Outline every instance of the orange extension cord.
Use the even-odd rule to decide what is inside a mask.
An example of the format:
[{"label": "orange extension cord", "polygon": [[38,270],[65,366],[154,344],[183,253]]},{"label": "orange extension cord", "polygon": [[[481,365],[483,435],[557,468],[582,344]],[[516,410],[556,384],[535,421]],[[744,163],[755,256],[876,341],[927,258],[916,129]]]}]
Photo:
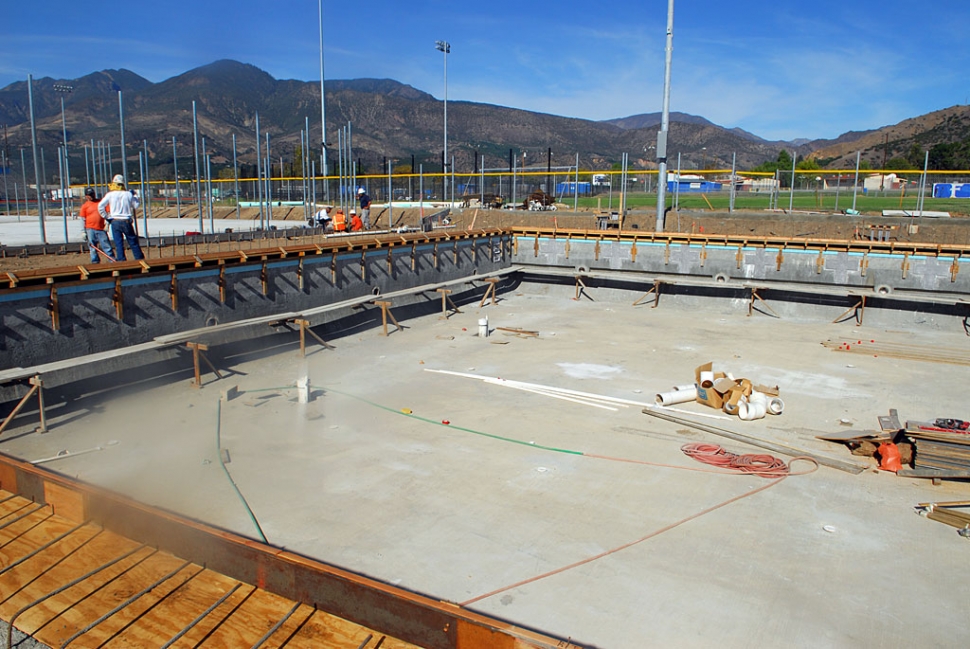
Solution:
[{"label": "orange extension cord", "polygon": [[779,458],[766,454],[737,454],[727,451],[719,445],[713,444],[694,443],[682,446],[681,450],[687,455],[703,463],[720,468],[758,476],[765,478],[780,478],[789,475],[789,466]]}]

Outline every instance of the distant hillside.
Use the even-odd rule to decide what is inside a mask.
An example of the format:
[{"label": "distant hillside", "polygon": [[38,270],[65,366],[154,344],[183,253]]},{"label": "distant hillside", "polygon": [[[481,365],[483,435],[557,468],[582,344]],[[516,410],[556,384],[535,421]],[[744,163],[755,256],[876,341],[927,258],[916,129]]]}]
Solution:
[{"label": "distant hillside", "polygon": [[954,143],[970,137],[970,105],[952,107],[902,121],[897,124],[870,131],[846,133],[835,140],[817,140],[810,143],[813,158],[831,161],[826,165],[830,168],[849,168],[855,165],[856,152],[861,150],[861,158],[869,162],[873,168],[881,168],[884,162],[897,157],[905,157],[914,144],[925,151],[936,145]]},{"label": "distant hillside", "polygon": [[[659,126],[662,120],[662,112],[651,113],[634,115],[622,118],[603,120],[603,122],[617,126],[623,129],[636,129]],[[670,113],[669,119],[673,122],[678,122],[687,124],[706,125],[713,125],[713,123],[702,117],[674,111]]]},{"label": "distant hillside", "polygon": [[[217,171],[232,161],[232,137],[236,135],[237,155],[242,165],[255,164],[255,116],[259,113],[261,133],[270,135],[270,155],[274,163],[294,164],[302,130],[308,122],[314,156],[320,156],[320,82],[278,80],[255,66],[223,59],[154,84],[127,70],[105,70],[74,80],[36,79],[34,93],[39,142],[44,151],[49,177],[57,170],[56,151],[62,139],[60,101],[64,96],[74,180],[84,182],[84,144],[92,140],[110,142],[115,152],[120,142],[117,91],[123,90],[129,170],[137,168],[137,150],[147,145],[153,177],[172,176],[172,137],[177,139],[180,171],[194,169],[192,102],[196,102],[199,130]],[[628,153],[634,168],[656,168],[653,149],[660,113],[638,115],[600,122],[558,116],[481,103],[449,101],[449,154],[455,156],[457,172],[472,172],[483,155],[486,168],[507,168],[511,150],[521,164],[544,169],[551,148],[553,166],[571,166],[578,152],[583,168],[608,168]],[[326,84],[329,157],[335,163],[339,129],[352,123],[354,155],[366,173],[382,170],[385,158],[394,159],[397,168],[421,165],[429,172],[440,171],[443,133],[443,103],[424,91],[387,79],[328,80]],[[740,169],[750,168],[776,158],[780,148],[792,149],[791,143],[766,141],[741,129],[725,129],[701,117],[676,112],[672,114],[668,152],[670,168],[676,168],[678,154],[683,170],[729,168],[734,153]],[[26,106],[26,84],[22,82],[0,89],[0,119],[10,125],[8,130],[10,158],[18,147],[29,147],[30,137]],[[54,83],[72,85],[73,92],[63,95],[53,90]],[[797,147],[798,154],[810,154],[819,142]],[[856,134],[847,134],[839,140],[850,140]]]},{"label": "distant hillside", "polygon": [[[111,97],[115,95],[114,102],[117,106],[116,94],[119,89],[125,92],[142,90],[152,85],[150,81],[130,71],[122,69],[96,72],[74,80],[55,80],[48,77],[33,80],[33,95],[35,119],[56,115],[59,119],[63,97],[66,110],[87,112],[95,110],[97,105],[111,101]],[[26,80],[12,84],[0,90],[0,123],[14,125],[29,122],[29,106],[27,85]],[[54,90],[55,86],[72,89],[61,91]]]}]

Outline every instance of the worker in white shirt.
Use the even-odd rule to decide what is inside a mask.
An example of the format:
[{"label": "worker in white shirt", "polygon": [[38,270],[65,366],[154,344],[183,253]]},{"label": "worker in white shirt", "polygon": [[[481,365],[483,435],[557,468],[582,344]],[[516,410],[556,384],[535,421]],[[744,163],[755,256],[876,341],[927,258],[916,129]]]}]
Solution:
[{"label": "worker in white shirt", "polygon": [[100,215],[109,221],[114,247],[115,259],[120,262],[125,260],[124,244],[126,240],[132,252],[134,259],[140,260],[145,258],[140,246],[137,232],[136,211],[139,206],[138,198],[125,188],[125,178],[119,174],[113,177],[109,192],[102,198],[98,205]]}]

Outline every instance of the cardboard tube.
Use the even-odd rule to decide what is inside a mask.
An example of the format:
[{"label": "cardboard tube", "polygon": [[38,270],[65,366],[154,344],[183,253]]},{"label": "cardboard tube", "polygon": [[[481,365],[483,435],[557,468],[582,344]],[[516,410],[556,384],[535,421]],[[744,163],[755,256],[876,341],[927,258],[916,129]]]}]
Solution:
[{"label": "cardboard tube", "polygon": [[767,412],[774,415],[779,415],[783,412],[785,405],[783,400],[779,397],[773,397],[768,400]]},{"label": "cardboard tube", "polygon": [[713,387],[714,376],[713,371],[702,371],[700,374],[700,387],[707,389]]},{"label": "cardboard tube", "polygon": [[673,405],[695,401],[697,397],[697,392],[696,387],[692,386],[690,390],[675,390],[656,394],[656,402],[661,405],[666,406]]}]

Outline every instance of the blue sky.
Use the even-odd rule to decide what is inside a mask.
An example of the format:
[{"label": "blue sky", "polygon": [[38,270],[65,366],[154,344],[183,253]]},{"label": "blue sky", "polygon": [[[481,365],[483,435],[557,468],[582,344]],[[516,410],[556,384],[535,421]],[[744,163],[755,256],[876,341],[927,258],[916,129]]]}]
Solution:
[{"label": "blue sky", "polygon": [[[699,115],[725,127],[739,127],[769,139],[833,138],[847,131],[876,128],[970,100],[969,2],[945,0],[924,5],[896,0],[818,0],[809,4],[754,0],[743,3],[677,0],[675,14],[671,110]],[[603,119],[661,111],[667,2],[663,0],[491,2],[396,1],[324,2],[325,78],[391,78],[443,97],[443,55],[434,49],[435,40],[449,40],[448,97],[588,119]],[[0,25],[0,87],[27,77],[73,78],[106,68],[126,68],[156,82],[223,57],[251,63],[277,77],[319,81],[317,0],[164,2],[160,3],[46,0],[34,3],[10,1]]]}]

